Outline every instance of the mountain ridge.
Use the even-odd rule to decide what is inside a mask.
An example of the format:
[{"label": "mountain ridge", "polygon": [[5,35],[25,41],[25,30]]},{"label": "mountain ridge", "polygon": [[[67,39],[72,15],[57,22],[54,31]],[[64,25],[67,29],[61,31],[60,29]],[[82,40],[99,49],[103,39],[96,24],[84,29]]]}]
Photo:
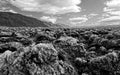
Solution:
[{"label": "mountain ridge", "polygon": [[26,16],[18,13],[4,12],[0,12],[0,26],[11,27],[62,27],[59,25],[48,22],[39,20],[35,18]]}]

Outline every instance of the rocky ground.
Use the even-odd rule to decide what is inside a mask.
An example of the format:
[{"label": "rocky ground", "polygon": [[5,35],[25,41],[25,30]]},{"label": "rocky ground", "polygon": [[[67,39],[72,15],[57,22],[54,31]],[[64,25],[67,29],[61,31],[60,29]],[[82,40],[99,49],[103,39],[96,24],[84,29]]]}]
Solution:
[{"label": "rocky ground", "polygon": [[0,75],[120,75],[120,30],[118,29],[107,28],[105,29],[78,29],[58,28],[57,29],[51,28],[44,28],[46,29],[40,28],[0,28]]}]

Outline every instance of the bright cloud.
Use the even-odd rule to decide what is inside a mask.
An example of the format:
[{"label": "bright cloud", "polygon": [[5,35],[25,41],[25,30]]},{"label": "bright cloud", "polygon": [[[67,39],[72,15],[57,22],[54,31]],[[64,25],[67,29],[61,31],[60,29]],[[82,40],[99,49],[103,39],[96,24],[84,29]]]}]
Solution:
[{"label": "bright cloud", "polygon": [[57,18],[47,16],[43,16],[39,19],[41,20],[54,23],[57,21]]},{"label": "bright cloud", "polygon": [[81,22],[69,22],[73,25],[77,25],[83,23]]},{"label": "bright cloud", "polygon": [[11,9],[7,11],[4,12],[6,12],[17,13],[19,13]]},{"label": "bright cloud", "polygon": [[91,13],[91,14],[88,15],[90,16],[97,16],[98,14]]},{"label": "bright cloud", "polygon": [[92,18],[98,15],[99,14],[92,13],[88,15],[88,18]]},{"label": "bright cloud", "polygon": [[104,9],[105,15],[103,15],[103,18],[99,21],[102,22],[106,22],[110,21],[108,22],[113,21],[120,21],[120,0],[110,0],[105,3],[106,7]]},{"label": "bright cloud", "polygon": [[78,6],[77,5],[81,3],[81,0],[9,0],[9,1],[12,5],[17,7],[24,11],[38,12],[42,12],[48,14],[63,14],[73,12],[80,12],[80,7]]},{"label": "bright cloud", "polygon": [[107,1],[106,4],[107,6],[112,7],[116,7],[120,6],[120,0],[109,0],[111,1]]},{"label": "bright cloud", "polygon": [[68,19],[71,21],[77,21],[85,19],[87,19],[87,15],[82,15],[79,17],[72,17]]},{"label": "bright cloud", "polygon": [[107,13],[110,13],[108,14],[116,15],[120,16],[120,11],[112,11]]},{"label": "bright cloud", "polygon": [[89,20],[85,17],[78,17],[74,18],[70,18],[69,20],[74,21],[82,21],[80,20],[85,21]]},{"label": "bright cloud", "polygon": [[69,19],[71,22],[71,24],[76,25],[76,24],[80,24],[85,22],[89,19],[85,16],[81,17],[69,18]]},{"label": "bright cloud", "polygon": [[105,6],[104,11],[112,15],[120,15],[120,0],[112,0],[108,1],[104,4],[106,4],[106,8]]},{"label": "bright cloud", "polygon": [[120,16],[110,16],[110,17],[102,19],[101,21],[100,19],[100,22],[109,21],[120,20]]}]

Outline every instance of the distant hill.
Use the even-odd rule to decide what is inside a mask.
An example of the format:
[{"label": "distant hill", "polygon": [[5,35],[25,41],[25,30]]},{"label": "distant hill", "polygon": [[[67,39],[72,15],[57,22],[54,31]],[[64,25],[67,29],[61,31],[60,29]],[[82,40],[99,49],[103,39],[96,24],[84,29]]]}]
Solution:
[{"label": "distant hill", "polygon": [[30,17],[19,14],[12,13],[8,12],[0,12],[0,26],[14,27],[60,27],[60,25],[54,24],[49,22],[41,21],[35,18]]}]

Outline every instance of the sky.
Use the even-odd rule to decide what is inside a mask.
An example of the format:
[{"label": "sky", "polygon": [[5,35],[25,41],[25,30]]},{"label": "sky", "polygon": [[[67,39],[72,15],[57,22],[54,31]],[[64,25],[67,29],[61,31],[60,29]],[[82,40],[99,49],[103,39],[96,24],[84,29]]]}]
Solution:
[{"label": "sky", "polygon": [[89,26],[107,25],[111,25],[118,24],[120,25],[120,0],[0,0],[0,12],[6,12],[19,13],[28,16],[36,18],[40,20],[46,21],[54,23],[63,24],[65,24],[72,27]]}]

